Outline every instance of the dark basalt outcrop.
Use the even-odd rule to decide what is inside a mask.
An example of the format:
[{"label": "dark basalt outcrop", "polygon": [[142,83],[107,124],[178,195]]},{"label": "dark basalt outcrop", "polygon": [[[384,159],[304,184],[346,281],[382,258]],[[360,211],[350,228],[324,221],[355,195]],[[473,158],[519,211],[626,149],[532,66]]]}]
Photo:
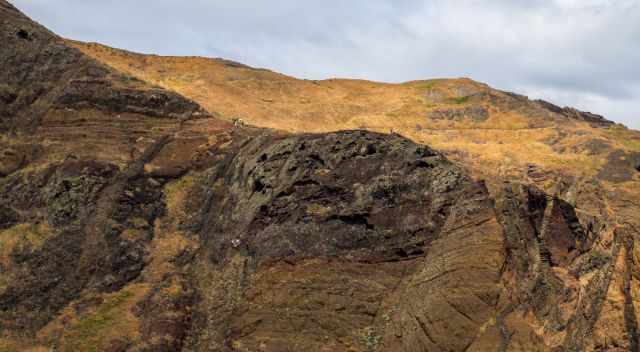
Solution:
[{"label": "dark basalt outcrop", "polygon": [[[559,121],[567,119],[588,122],[593,126],[606,127],[614,125],[614,123],[600,115],[581,111],[571,107],[561,107],[543,100],[531,100],[526,96],[504,91],[495,90],[485,85],[478,85],[472,88],[455,89],[455,97],[447,97],[441,92],[430,90],[425,96],[428,102],[439,104],[458,105],[468,105],[459,107],[437,108],[428,113],[428,118],[436,120],[446,120],[460,122],[465,121],[479,123],[484,122],[489,119],[493,112],[513,112],[532,119],[532,126],[536,126],[542,122],[555,119]],[[543,118],[540,122],[536,120]]]},{"label": "dark basalt outcrop", "polygon": [[[551,334],[571,333],[560,346],[579,351],[592,321],[583,319],[581,311],[599,309],[601,302],[575,302],[582,293],[603,298],[614,273],[609,258],[617,256],[620,246],[609,254],[593,248],[605,231],[597,219],[582,218],[570,203],[524,186],[507,186],[494,201],[483,184],[472,181],[463,170],[435,151],[397,136],[354,131],[325,134],[289,136],[249,128],[233,131],[207,151],[218,158],[191,167],[194,176],[183,192],[184,200],[177,211],[168,193],[173,180],[154,178],[143,170],[175,142],[171,138],[158,142],[122,171],[111,165],[71,160],[39,172],[14,174],[3,181],[0,193],[8,225],[18,222],[46,223],[54,230],[39,248],[15,248],[4,271],[14,278],[0,294],[0,322],[5,331],[32,335],[53,321],[60,310],[92,292],[96,294],[115,292],[142,281],[153,287],[134,310],[143,325],[142,335],[157,342],[150,350],[234,350],[236,345],[251,350],[275,350],[294,345],[305,350],[319,350],[325,346],[344,351],[349,345],[360,350],[456,350],[523,344],[532,348],[545,348],[542,341],[529,338],[519,315],[530,309]],[[155,242],[165,232],[179,231],[196,244],[167,258],[176,271],[158,282],[149,279]],[[110,340],[99,346],[126,345],[131,351],[144,345],[144,341],[132,339],[126,341]],[[162,293],[167,279],[180,281],[180,292],[168,297]],[[572,281],[595,273],[598,282],[580,289]],[[573,304],[587,304],[567,317],[559,307]],[[570,277],[558,276],[557,270],[566,271]],[[155,320],[168,313],[163,324]]]},{"label": "dark basalt outcrop", "polygon": [[615,150],[607,156],[607,165],[601,169],[598,176],[604,180],[616,182],[623,182],[632,180],[636,174],[640,171],[640,153],[634,152],[629,153],[622,150]]},{"label": "dark basalt outcrop", "polygon": [[48,111],[55,108],[71,108],[91,106],[112,112],[135,112],[154,116],[189,117],[195,113],[204,114],[203,110],[196,104],[174,93],[151,87],[145,83],[115,71],[87,57],[74,48],[64,45],[61,39],[23,15],[4,0],[0,6],[0,39],[2,46],[0,53],[0,113],[0,130],[32,129],[39,125]]},{"label": "dark basalt outcrop", "polygon": [[235,240],[239,242],[238,248],[244,248],[257,259],[271,257],[350,256],[372,261],[389,261],[424,254],[423,249],[441,228],[450,208],[470,181],[459,168],[450,163],[441,155],[424,146],[416,145],[402,138],[355,131],[321,135],[304,135],[274,141],[268,136],[255,137],[233,160],[231,165],[219,165],[227,170],[216,179],[219,192],[213,194],[211,203],[225,205],[214,209],[204,217],[217,219],[213,228],[206,229],[203,240],[212,252],[211,257],[217,262],[223,261],[225,252]]},{"label": "dark basalt outcrop", "polygon": [[439,120],[444,120],[442,119],[457,121],[462,121],[466,119],[470,120],[474,122],[481,122],[486,121],[489,117],[489,113],[485,107],[479,106],[473,106],[457,109],[437,109],[431,112],[428,116],[432,119]]},{"label": "dark basalt outcrop", "polygon": [[510,92],[503,91],[504,96],[492,95],[492,101],[499,106],[503,106],[510,110],[518,110],[523,112],[527,115],[534,116],[543,116],[548,115],[557,117],[568,118],[580,121],[584,121],[594,125],[604,127],[614,125],[613,121],[608,120],[604,117],[590,112],[586,112],[570,107],[561,107],[541,99],[531,100],[526,96]]},{"label": "dark basalt outcrop", "polygon": [[[72,79],[54,102],[54,107],[79,109],[92,107],[118,113],[131,112],[155,117],[188,118],[194,116],[201,117],[206,114],[197,104],[174,93],[159,89],[139,89],[124,87],[115,87],[111,80],[90,77],[81,79]],[[119,78],[125,81],[134,79],[130,77],[123,76]]]},{"label": "dark basalt outcrop", "polygon": [[[454,237],[467,242],[466,236],[474,237],[475,245],[493,248],[476,257],[478,261],[463,274],[449,277],[463,286],[468,275],[486,275],[488,280],[477,288],[482,295],[496,296],[499,274],[481,261],[487,256],[497,256],[500,251],[499,228],[493,214],[486,189],[470,180],[462,170],[428,147],[415,144],[398,136],[356,131],[321,135],[275,136],[267,131],[249,131],[248,135],[234,134],[232,145],[220,150],[210,149],[221,158],[202,171],[199,180],[191,188],[192,195],[185,213],[194,214],[180,226],[198,240],[200,249],[189,257],[175,260],[197,272],[196,276],[228,271],[235,261],[244,261],[244,270],[229,277],[225,283],[258,280],[263,271],[278,263],[304,268],[306,262],[327,261],[326,268],[337,265],[352,269],[327,275],[314,294],[325,295],[334,290],[350,290],[352,275],[379,273],[380,278],[360,278],[369,289],[362,292],[352,291],[353,298],[336,292],[355,325],[342,332],[356,338],[367,328],[383,331],[376,323],[367,321],[376,317],[376,308],[393,287],[418,274],[418,264],[454,254],[438,246],[436,258],[429,260],[432,242]],[[165,214],[165,205],[160,192],[165,181],[154,180],[142,173],[141,164],[151,162],[156,154],[149,152],[143,160],[135,160],[122,172],[112,166],[71,160],[41,172],[14,175],[4,180],[0,194],[8,209],[33,222],[45,222],[57,230],[34,252],[14,253],[8,269],[16,278],[0,295],[3,329],[19,332],[35,332],[56,316],[57,312],[86,291],[112,292],[135,280],[143,270],[145,249],[155,232],[148,226]],[[207,294],[230,294],[207,286],[223,283],[194,280],[198,302],[191,308],[184,301],[176,310],[194,309],[194,325],[189,329],[191,345],[198,350],[205,343],[231,344],[233,338],[245,338],[248,344],[257,343],[249,333],[236,337],[234,331],[254,315],[250,309],[255,299],[267,299],[268,315],[282,313],[280,304],[267,297],[225,298],[220,306],[208,300]],[[339,338],[338,331],[308,331],[318,337],[300,343],[311,349],[320,347],[324,333]],[[271,331],[274,339],[289,339],[273,330],[285,322],[278,319],[271,324],[252,326],[253,331]],[[337,308],[322,313],[324,324],[336,324],[343,313]],[[126,231],[141,227],[150,231],[133,242],[124,238]],[[314,317],[309,307],[301,306],[300,324]],[[174,329],[173,348],[186,333],[184,328]],[[486,318],[495,302],[494,297],[480,316]],[[225,321],[214,324],[203,317],[226,317]],[[143,308],[141,315],[158,314],[157,309]],[[217,332],[218,342],[202,335]],[[246,287],[255,290],[265,283],[257,282]],[[276,287],[269,287],[275,294],[287,294]],[[432,284],[434,290],[442,290],[446,285]],[[456,265],[470,265],[475,261],[469,259]],[[172,143],[168,139],[155,152]],[[472,235],[466,226],[480,232]]]},{"label": "dark basalt outcrop", "polygon": [[492,100],[499,106],[504,106],[509,110],[519,111],[531,117],[538,117],[543,116],[568,119],[587,122],[595,126],[604,127],[614,125],[613,121],[608,120],[604,117],[590,112],[586,112],[570,107],[561,107],[546,101],[538,99],[532,100],[525,96],[509,92],[503,92],[508,98],[500,97],[496,97]]},{"label": "dark basalt outcrop", "polygon": [[571,107],[560,107],[546,101],[542,100],[536,100],[535,102],[544,108],[555,113],[574,119],[584,121],[598,125],[606,126],[615,124],[613,122],[604,118],[603,116],[588,112],[581,111]]}]

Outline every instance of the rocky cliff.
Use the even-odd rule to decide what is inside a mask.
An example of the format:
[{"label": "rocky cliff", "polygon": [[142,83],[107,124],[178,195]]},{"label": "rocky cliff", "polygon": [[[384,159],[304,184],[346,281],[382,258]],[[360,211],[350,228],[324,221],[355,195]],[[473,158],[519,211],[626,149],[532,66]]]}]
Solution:
[{"label": "rocky cliff", "polygon": [[[421,81],[398,85],[345,81],[308,82],[221,60],[151,57],[61,39],[33,22],[5,1],[0,0],[0,259],[0,351],[634,351],[639,349],[638,312],[640,293],[638,270],[640,134],[613,124],[599,116],[500,91],[469,80]],[[176,83],[188,67],[196,85],[220,86],[218,79],[233,76],[219,95],[199,96],[184,82]],[[278,98],[270,98],[273,85],[281,88]],[[157,64],[170,67],[158,78]],[[237,116],[252,124],[230,123]]]}]

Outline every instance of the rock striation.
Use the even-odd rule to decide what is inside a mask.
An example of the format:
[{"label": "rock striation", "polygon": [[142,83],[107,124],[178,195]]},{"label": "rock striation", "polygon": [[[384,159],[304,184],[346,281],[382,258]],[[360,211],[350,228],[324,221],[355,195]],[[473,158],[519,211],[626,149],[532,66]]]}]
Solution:
[{"label": "rock striation", "polygon": [[[609,168],[595,177],[560,173],[533,162],[511,174],[494,175],[494,166],[471,163],[455,151],[440,151],[397,134],[353,129],[321,133],[295,133],[223,120],[194,101],[121,72],[90,57],[27,18],[6,1],[0,0],[0,191],[0,351],[367,351],[634,351],[639,349],[638,316],[638,203],[634,192],[638,155],[625,148],[609,153]],[[563,121],[569,117],[583,128],[597,128],[600,138],[571,144],[596,156],[619,143],[605,133],[620,133],[592,114],[560,109],[510,93],[482,90],[455,88],[456,99],[430,94],[448,106],[429,118],[449,122],[491,123],[497,111],[522,114],[536,121]],[[557,148],[570,136],[557,134],[542,146]],[[229,69],[250,70],[247,66],[225,62]]]}]

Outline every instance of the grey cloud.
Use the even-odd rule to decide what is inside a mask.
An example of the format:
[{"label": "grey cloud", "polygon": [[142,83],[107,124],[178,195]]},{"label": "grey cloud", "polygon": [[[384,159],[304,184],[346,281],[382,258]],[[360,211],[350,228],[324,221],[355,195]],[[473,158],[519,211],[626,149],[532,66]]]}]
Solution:
[{"label": "grey cloud", "polygon": [[13,0],[15,5],[37,20],[63,36],[88,41],[95,41],[135,51],[173,55],[197,55],[222,57],[304,78],[352,77],[395,82],[426,78],[467,76],[500,88],[603,114],[609,118],[640,129],[640,32],[640,0],[430,0],[339,0],[305,1],[290,0],[252,1],[193,0],[180,2],[168,0],[109,1],[85,0]]}]

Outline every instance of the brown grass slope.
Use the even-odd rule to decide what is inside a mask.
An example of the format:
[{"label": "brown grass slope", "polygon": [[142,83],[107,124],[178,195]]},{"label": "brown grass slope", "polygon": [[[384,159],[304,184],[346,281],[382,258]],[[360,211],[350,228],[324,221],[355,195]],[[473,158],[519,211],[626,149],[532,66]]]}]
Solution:
[{"label": "brown grass slope", "polygon": [[[352,80],[305,81],[219,59],[146,56],[92,44],[63,40],[0,0],[0,341],[0,351],[353,351],[629,351],[640,347],[640,253],[639,134],[594,115],[497,90],[468,79],[416,81],[396,85]],[[262,128],[230,124],[236,118]]]},{"label": "brown grass slope", "polygon": [[301,80],[263,69],[257,69],[225,60],[196,57],[168,57],[138,54],[92,43],[68,42],[97,60],[143,80],[183,94],[225,119],[240,118],[253,125],[274,128],[294,132],[322,132],[351,129],[364,129],[386,133],[393,131],[420,143],[425,143],[449,152],[480,169],[511,177],[530,164],[569,175],[594,176],[608,163],[608,158],[612,151],[640,152],[640,133],[613,124],[599,116],[567,108],[563,109],[542,101],[532,101],[522,96],[497,90],[469,79],[439,79],[393,84],[356,80],[331,79],[319,81]]}]

